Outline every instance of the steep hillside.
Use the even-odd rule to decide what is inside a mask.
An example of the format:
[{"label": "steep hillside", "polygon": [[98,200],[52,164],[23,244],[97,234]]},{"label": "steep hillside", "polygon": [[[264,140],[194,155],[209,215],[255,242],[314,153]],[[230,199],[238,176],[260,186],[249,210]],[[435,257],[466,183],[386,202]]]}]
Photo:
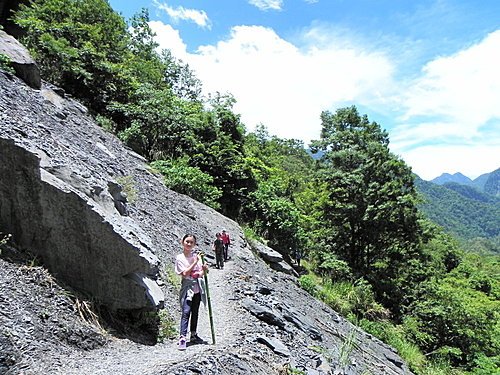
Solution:
[{"label": "steep hillside", "polygon": [[[166,189],[160,178],[149,171],[144,159],[124,147],[115,137],[96,126],[84,107],[44,84],[41,90],[32,89],[14,76],[0,72],[0,154],[1,163],[9,163],[9,179],[3,178],[0,185],[0,232],[13,234],[12,242],[23,245],[3,249],[0,262],[0,370],[7,374],[233,374],[283,374],[293,370],[311,374],[410,374],[407,366],[392,349],[349,323],[330,308],[314,299],[297,286],[295,276],[274,270],[256,255],[257,251],[248,244],[238,224],[194,200]],[[193,345],[184,352],[176,350],[175,337],[161,342],[147,334],[137,318],[143,309],[156,313],[155,307],[164,304],[162,311],[177,325],[180,316],[178,304],[176,280],[170,276],[174,257],[180,250],[179,240],[187,231],[197,234],[199,247],[212,259],[210,247],[215,233],[223,227],[232,234],[231,260],[223,270],[211,270],[209,274],[217,340],[215,345]],[[122,308],[132,313],[122,322],[123,330],[109,329],[109,320],[102,319],[102,328],[96,325],[97,315],[116,317]],[[200,334],[210,342],[210,332],[207,315],[203,314],[200,324]],[[76,267],[78,278],[63,272],[69,267]],[[161,287],[162,301],[153,293]],[[113,299],[113,290],[120,290],[119,299]],[[79,261],[64,254],[77,254]],[[133,310],[139,303],[143,304],[141,309]],[[91,269],[92,275],[80,271]],[[96,285],[95,276],[102,278]]]},{"label": "steep hillside", "polygon": [[480,191],[484,191],[484,186],[490,175],[490,173],[486,173],[479,176],[472,181],[474,186]]},{"label": "steep hillside", "polygon": [[492,204],[498,203],[499,199],[494,196],[489,194],[483,193],[473,186],[465,185],[453,182],[449,182],[442,185],[442,186],[448,189],[452,190],[456,192],[465,198],[475,201]]},{"label": "steep hillside", "polygon": [[477,237],[493,238],[499,235],[500,225],[500,201],[492,196],[488,196],[479,192],[473,188],[457,184],[448,184],[441,186],[431,182],[425,181],[416,177],[416,185],[423,198],[423,203],[419,206],[423,211],[431,220],[440,225],[448,232],[464,239],[469,239]]},{"label": "steep hillside", "polygon": [[489,174],[487,179],[484,184],[483,191],[488,194],[493,196],[500,197],[500,168]]}]

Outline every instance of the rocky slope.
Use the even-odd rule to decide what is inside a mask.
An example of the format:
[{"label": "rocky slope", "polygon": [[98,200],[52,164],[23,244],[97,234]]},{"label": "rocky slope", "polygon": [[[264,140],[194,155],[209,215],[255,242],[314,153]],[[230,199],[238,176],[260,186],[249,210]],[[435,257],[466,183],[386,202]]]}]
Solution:
[{"label": "rocky slope", "polygon": [[[0,232],[13,234],[10,248],[3,246],[0,258],[0,372],[8,374],[270,374],[302,373],[307,374],[410,374],[407,366],[391,348],[353,326],[334,311],[311,297],[297,286],[296,278],[287,266],[272,267],[257,255],[273,251],[250,248],[238,224],[194,200],[164,188],[159,176],[150,172],[143,159],[123,146],[118,139],[97,126],[81,105],[43,82],[40,90],[31,88],[14,76],[0,71],[0,157],[3,168],[0,177]],[[162,306],[175,323],[179,320],[176,280],[170,276],[174,257],[180,250],[179,240],[186,232],[197,234],[199,249],[211,255],[210,245],[216,232],[226,228],[232,236],[231,259],[223,270],[211,270],[209,276],[217,344],[194,345],[183,352],[176,351],[175,338],[156,343],[147,335],[141,336],[142,329],[130,314],[120,322],[122,330],[108,323],[122,310],[139,314]],[[199,333],[211,343],[207,313],[202,315]],[[77,278],[64,269],[77,270]],[[87,278],[101,277],[99,284]]]}]

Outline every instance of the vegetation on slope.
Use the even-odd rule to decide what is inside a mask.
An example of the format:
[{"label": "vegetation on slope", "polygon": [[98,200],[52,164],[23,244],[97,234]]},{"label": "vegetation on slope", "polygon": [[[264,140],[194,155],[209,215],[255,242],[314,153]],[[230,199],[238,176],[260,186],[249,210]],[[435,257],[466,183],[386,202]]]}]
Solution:
[{"label": "vegetation on slope", "polygon": [[[286,257],[301,253],[309,265],[309,273],[300,279],[304,287],[392,345],[398,346],[415,371],[420,374],[456,371],[476,373],[492,373],[499,370],[500,302],[498,257],[465,254],[456,242],[424,217],[418,208],[418,197],[411,169],[390,151],[388,134],[378,124],[359,114],[355,106],[323,113],[321,138],[312,144],[312,151],[321,156],[314,160],[300,141],[283,139],[268,134],[264,125],[249,134],[233,109],[235,98],[217,93],[206,98],[201,95],[201,83],[186,65],[175,59],[169,51],[158,52],[146,10],[141,11],[127,23],[103,0],[35,0],[17,12],[16,21],[26,32],[24,41],[40,64],[43,78],[60,86],[87,105],[101,125],[114,132],[127,144],[150,161],[152,168],[163,174],[167,186],[191,195],[245,225]],[[488,218],[485,226],[479,225],[486,235],[495,234]],[[475,211],[474,223],[488,215]],[[484,207],[474,206],[469,211],[480,210]]]},{"label": "vegetation on slope", "polygon": [[499,239],[500,200],[493,196],[482,193],[472,187],[452,183],[448,183],[444,185],[437,185],[433,183],[422,180],[416,176],[415,181],[419,191],[422,195],[422,202],[419,206],[429,219],[442,226],[446,231],[460,239],[469,241],[480,238],[486,239],[495,252],[499,252],[500,248],[493,246]]}]

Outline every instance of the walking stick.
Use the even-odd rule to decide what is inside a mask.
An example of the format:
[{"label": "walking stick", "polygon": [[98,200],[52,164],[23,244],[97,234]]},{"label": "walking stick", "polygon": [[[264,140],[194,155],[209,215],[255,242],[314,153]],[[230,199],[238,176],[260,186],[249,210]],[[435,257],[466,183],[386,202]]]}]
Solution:
[{"label": "walking stick", "polygon": [[[205,285],[207,300],[209,315],[212,339],[212,344],[215,345],[215,334],[211,304],[209,289],[208,276],[208,270],[204,270],[204,277]],[[201,253],[202,264],[206,264],[205,263],[204,253]]]}]

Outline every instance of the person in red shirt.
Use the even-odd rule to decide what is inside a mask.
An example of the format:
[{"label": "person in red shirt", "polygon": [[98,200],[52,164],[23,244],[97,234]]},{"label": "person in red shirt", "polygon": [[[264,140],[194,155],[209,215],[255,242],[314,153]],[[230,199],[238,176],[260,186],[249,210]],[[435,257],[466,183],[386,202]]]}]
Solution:
[{"label": "person in red shirt", "polygon": [[228,261],[229,257],[228,254],[228,250],[230,243],[230,237],[226,230],[224,229],[221,234],[221,238],[223,242],[224,246],[224,261]]}]

